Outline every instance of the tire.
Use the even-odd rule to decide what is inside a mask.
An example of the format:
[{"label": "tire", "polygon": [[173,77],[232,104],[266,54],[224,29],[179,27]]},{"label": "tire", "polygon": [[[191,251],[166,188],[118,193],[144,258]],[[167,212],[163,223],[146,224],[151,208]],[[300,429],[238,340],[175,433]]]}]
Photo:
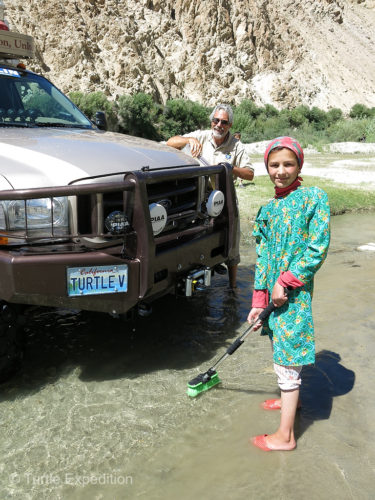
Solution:
[{"label": "tire", "polygon": [[0,302],[0,383],[4,382],[13,376],[19,369],[21,365],[23,355],[22,330],[23,330],[21,317],[17,313],[17,308],[14,308],[5,302]]}]

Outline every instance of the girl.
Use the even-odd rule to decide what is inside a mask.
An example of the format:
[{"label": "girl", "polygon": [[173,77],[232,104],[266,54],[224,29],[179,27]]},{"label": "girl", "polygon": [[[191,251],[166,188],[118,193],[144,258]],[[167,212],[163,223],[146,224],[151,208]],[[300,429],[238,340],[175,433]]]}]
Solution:
[{"label": "girl", "polygon": [[[298,142],[290,137],[279,137],[270,142],[266,150],[264,160],[271,181],[275,186],[275,198],[259,210],[256,220],[253,234],[256,239],[257,257],[252,308],[247,318],[250,323],[254,322],[260,313],[268,305],[269,297],[277,308],[270,316],[263,326],[262,334],[268,334],[272,341],[274,369],[276,373],[281,391],[281,399],[266,400],[262,405],[265,410],[281,409],[281,419],[279,428],[274,434],[257,436],[252,439],[254,445],[266,451],[277,450],[291,450],[295,448],[294,423],[296,411],[299,401],[299,392],[302,366],[314,363],[315,359],[314,332],[311,305],[314,275],[322,264],[327,254],[330,238],[329,224],[330,212],[326,193],[317,187],[303,187],[299,175],[303,166],[304,154]],[[255,331],[262,325],[257,325]]]}]

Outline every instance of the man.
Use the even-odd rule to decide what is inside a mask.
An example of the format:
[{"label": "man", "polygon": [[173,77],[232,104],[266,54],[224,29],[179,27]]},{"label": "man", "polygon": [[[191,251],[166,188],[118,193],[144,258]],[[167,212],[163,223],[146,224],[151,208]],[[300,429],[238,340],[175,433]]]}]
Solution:
[{"label": "man", "polygon": [[[247,154],[242,143],[229,132],[233,122],[233,112],[231,106],[224,104],[218,104],[210,115],[211,125],[211,130],[198,130],[182,136],[175,136],[170,138],[167,142],[168,145],[177,149],[182,149],[189,144],[192,156],[197,158],[201,156],[211,164],[217,164],[221,162],[226,162],[231,164],[233,168],[233,175],[241,179],[248,180],[252,180],[254,176],[254,171]],[[229,283],[231,288],[236,288],[237,268],[240,261],[239,248],[239,234],[237,240],[237,257],[227,261],[229,277]]]}]

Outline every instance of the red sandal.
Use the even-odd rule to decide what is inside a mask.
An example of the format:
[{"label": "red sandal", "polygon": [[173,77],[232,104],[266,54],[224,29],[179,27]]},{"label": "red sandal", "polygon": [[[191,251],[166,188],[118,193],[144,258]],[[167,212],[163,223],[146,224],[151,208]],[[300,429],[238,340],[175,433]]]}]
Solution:
[{"label": "red sandal", "polygon": [[[268,410],[281,410],[281,402],[280,398],[276,399],[271,399],[264,401],[261,405],[263,409]],[[298,401],[297,409],[300,409],[301,407],[301,403],[299,402]]]},{"label": "red sandal", "polygon": [[272,451],[272,448],[269,448],[266,443],[266,437],[269,435],[265,434],[263,435],[259,435],[252,438],[252,440],[251,440],[253,445],[264,451]]},{"label": "red sandal", "polygon": [[270,399],[265,401],[261,404],[261,405],[263,409],[268,410],[280,410],[281,408],[281,403],[280,399]]}]

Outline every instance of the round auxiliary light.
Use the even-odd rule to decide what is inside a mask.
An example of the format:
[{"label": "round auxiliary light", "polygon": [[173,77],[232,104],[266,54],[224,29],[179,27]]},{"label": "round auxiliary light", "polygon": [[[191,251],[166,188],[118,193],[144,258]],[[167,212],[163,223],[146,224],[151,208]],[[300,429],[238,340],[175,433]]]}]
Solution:
[{"label": "round auxiliary light", "polygon": [[167,221],[167,212],[164,206],[159,203],[153,203],[149,205],[151,221],[154,236],[162,232],[166,225]]},{"label": "round auxiliary light", "polygon": [[119,211],[114,211],[107,216],[105,220],[105,227],[111,234],[115,235],[124,234],[129,226],[128,218],[123,212]]},{"label": "round auxiliary light", "polygon": [[219,190],[216,190],[212,191],[207,201],[206,205],[207,209],[207,213],[212,217],[217,217],[222,211],[224,207],[225,202],[225,198],[223,193]]}]

